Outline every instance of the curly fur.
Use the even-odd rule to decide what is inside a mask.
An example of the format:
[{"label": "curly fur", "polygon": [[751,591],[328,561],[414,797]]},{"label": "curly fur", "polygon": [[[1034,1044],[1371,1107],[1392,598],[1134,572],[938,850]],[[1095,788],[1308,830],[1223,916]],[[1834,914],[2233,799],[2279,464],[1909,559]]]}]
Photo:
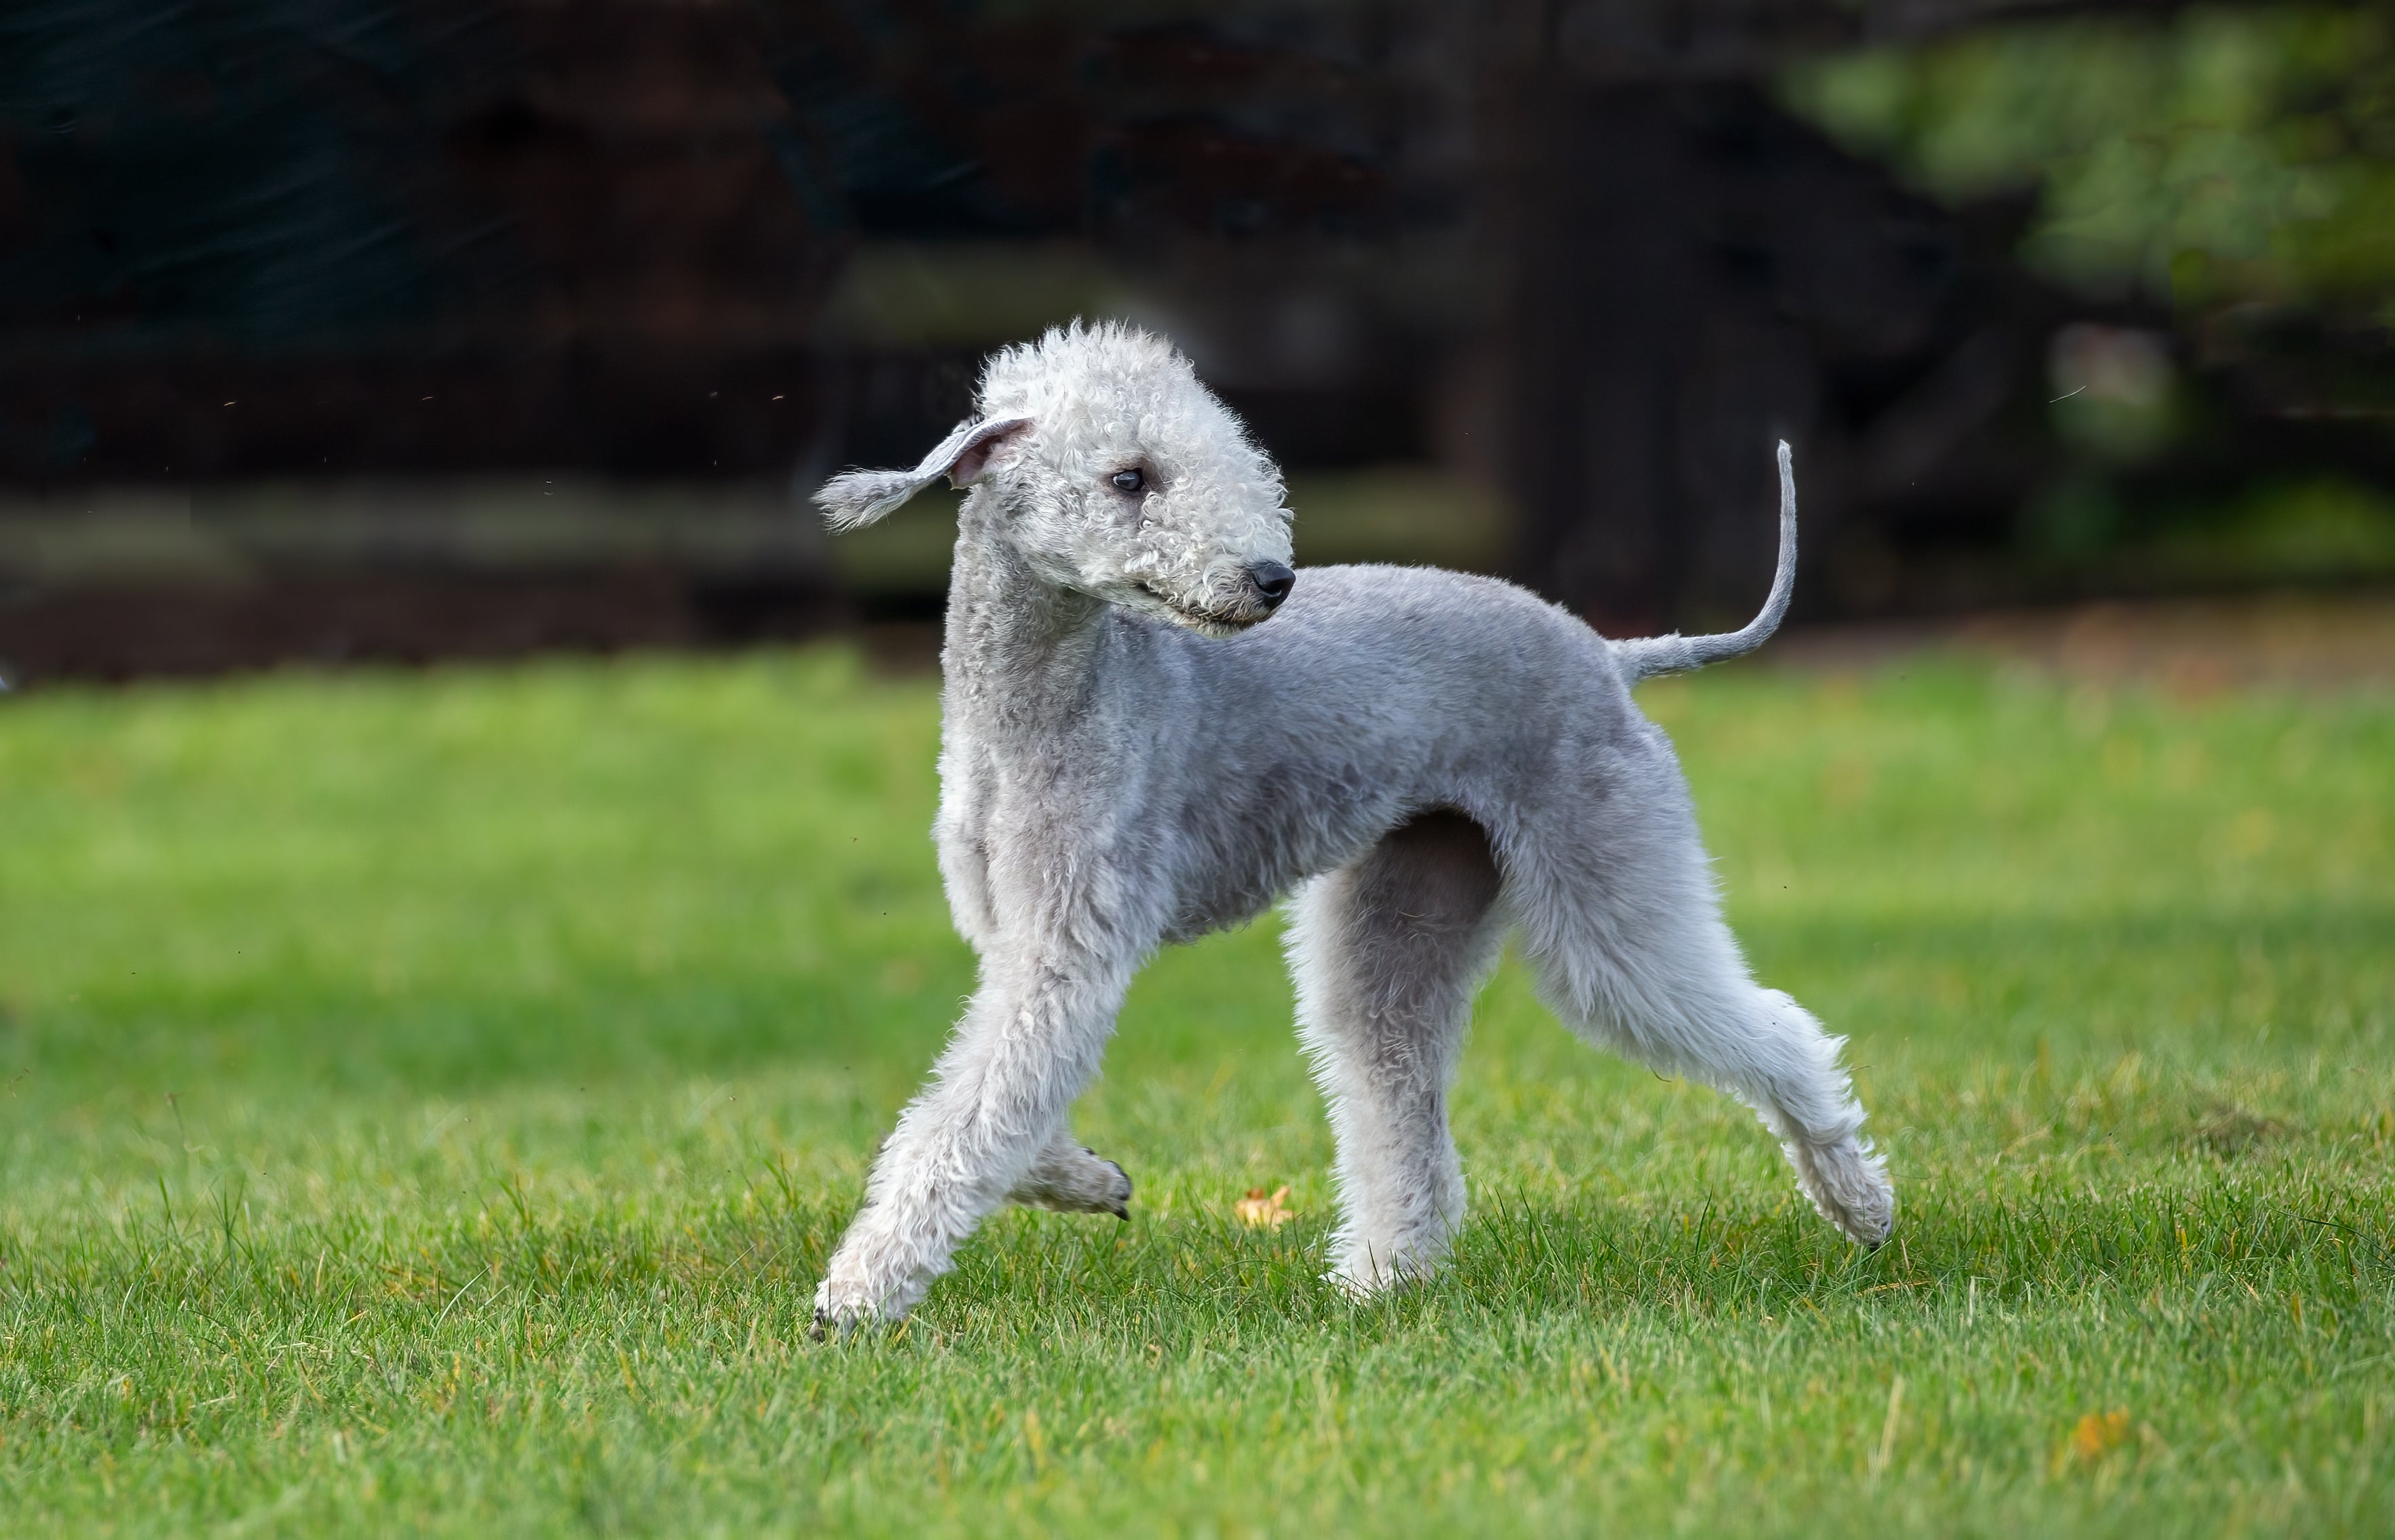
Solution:
[{"label": "curly fur", "polygon": [[1070,1136],[1068,1107],[1095,1073],[1130,978],[1155,948],[1248,920],[1286,892],[1303,1042],[1330,1108],[1343,1213],[1331,1277],[1358,1294],[1388,1288],[1437,1268],[1464,1213],[1463,1174],[1447,1126],[1446,1096],[1475,991],[1509,927],[1563,1022],[1594,1043],[1740,1095],[1784,1147],[1804,1193],[1847,1236],[1875,1245],[1893,1224],[1893,1193],[1840,1063],[1840,1042],[1788,996],[1755,984],[1727,925],[1671,744],[1634,706],[1633,682],[1758,646],[1785,607],[1795,547],[1793,475],[1782,445],[1781,572],[1758,622],[1729,636],[1607,642],[1577,618],[1501,581],[1383,565],[1305,569],[1288,589],[1290,516],[1275,467],[1168,342],[1124,326],[1073,326],[993,355],[982,378],[978,413],[912,471],[851,471],[818,498],[836,524],[875,518],[945,473],[972,490],[962,504],[946,630],[938,853],[956,924],[980,957],[979,984],[925,1091],[901,1114],[814,1301],[824,1330],[899,1317],[920,1301],[966,1236],[1001,1201],[1124,1214],[1130,1182]]}]

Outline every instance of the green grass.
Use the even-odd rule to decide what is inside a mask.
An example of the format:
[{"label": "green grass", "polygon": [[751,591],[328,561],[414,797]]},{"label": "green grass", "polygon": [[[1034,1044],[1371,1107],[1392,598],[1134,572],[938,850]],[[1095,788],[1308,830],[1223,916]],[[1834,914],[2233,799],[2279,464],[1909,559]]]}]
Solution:
[{"label": "green grass", "polygon": [[[1646,695],[1682,747],[1735,919],[1760,971],[1846,1033],[1903,1201],[1897,1241],[1865,1256],[1807,1213],[1752,1119],[1718,1096],[1591,1054],[1545,1019],[1510,963],[1484,1000],[1455,1106],[1476,1210],[1451,1276],[1396,1302],[1356,1308],[1317,1283],[1330,1205],[1325,1124],[1294,1050],[1272,923],[1159,958],[1142,978],[1078,1128],[1139,1182],[1133,1222],[1002,1215],[897,1335],[822,1347],[805,1340],[807,1299],[879,1135],[926,1064],[970,980],[927,847],[937,710],[931,682],[874,680],[843,652],[48,694],[0,707],[0,1532],[1439,1533],[2395,1533],[2395,700],[2385,695],[2171,698],[1922,659],[1863,679],[1727,670]],[[1230,1222],[1239,1193],[1288,1182],[1301,1220],[1273,1233]]]}]

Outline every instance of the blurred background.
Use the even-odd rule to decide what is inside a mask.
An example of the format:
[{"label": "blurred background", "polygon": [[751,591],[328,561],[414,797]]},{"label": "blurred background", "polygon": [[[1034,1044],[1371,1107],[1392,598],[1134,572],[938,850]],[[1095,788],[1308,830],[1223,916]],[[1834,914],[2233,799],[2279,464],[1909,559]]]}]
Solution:
[{"label": "blurred background", "polygon": [[729,644],[937,617],[950,528],[935,503],[835,546],[801,499],[841,465],[910,463],[964,412],[980,355],[1070,316],[1125,316],[1174,337],[1287,469],[1302,561],[1420,560],[1510,575],[1621,633],[1743,618],[1768,581],[1772,438],[1795,441],[1808,530],[1800,620],[1930,617],[2111,598],[2300,592],[2375,609],[2395,588],[2395,26],[2378,7],[2009,0],[1588,0],[1100,6],[780,0],[19,0],[0,15],[0,672],[10,684],[316,662]]}]

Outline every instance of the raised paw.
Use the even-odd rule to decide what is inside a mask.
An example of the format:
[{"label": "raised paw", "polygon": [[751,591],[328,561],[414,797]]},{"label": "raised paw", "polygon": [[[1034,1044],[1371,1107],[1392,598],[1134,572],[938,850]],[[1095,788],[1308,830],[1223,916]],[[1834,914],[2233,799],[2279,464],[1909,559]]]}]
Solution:
[{"label": "raised paw", "polygon": [[1120,1166],[1065,1138],[1050,1144],[1008,1195],[1010,1202],[1064,1212],[1109,1214],[1127,1221],[1131,1183]]}]

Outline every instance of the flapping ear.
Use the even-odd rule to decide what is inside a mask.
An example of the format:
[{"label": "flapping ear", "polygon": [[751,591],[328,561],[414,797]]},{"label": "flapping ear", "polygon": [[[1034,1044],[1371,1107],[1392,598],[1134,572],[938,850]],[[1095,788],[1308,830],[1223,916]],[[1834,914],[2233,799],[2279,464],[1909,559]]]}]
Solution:
[{"label": "flapping ear", "polygon": [[945,474],[957,487],[970,485],[996,464],[1002,464],[1009,449],[1031,425],[1029,418],[1007,418],[961,424],[911,471],[850,471],[827,482],[813,498],[834,530],[842,532],[871,524],[898,508]]}]

